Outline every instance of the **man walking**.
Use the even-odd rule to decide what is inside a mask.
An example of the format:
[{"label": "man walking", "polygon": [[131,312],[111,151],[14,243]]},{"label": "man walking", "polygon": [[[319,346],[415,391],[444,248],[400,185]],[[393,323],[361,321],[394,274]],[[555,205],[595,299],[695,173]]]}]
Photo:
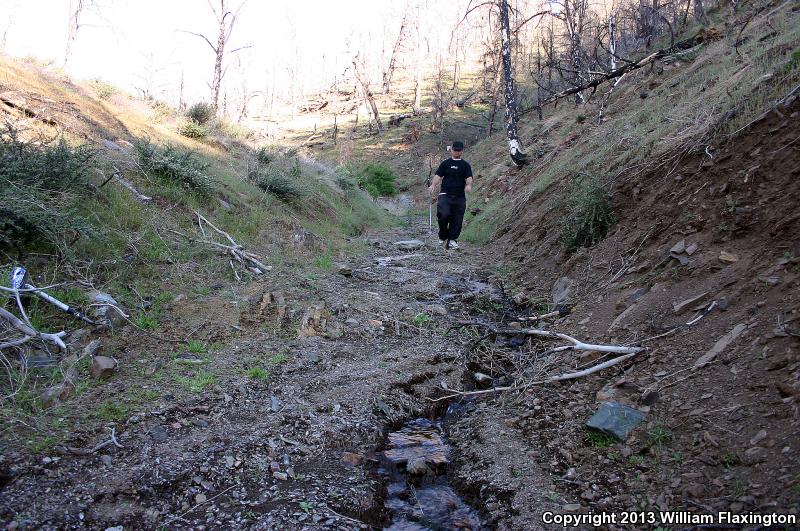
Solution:
[{"label": "man walking", "polygon": [[433,202],[437,190],[441,184],[441,189],[438,194],[437,217],[439,228],[439,239],[446,249],[459,249],[457,241],[460,234],[466,207],[466,199],[465,192],[472,192],[473,175],[470,164],[461,158],[464,150],[464,144],[460,141],[454,141],[451,150],[451,157],[441,162],[438,168],[428,191]]}]

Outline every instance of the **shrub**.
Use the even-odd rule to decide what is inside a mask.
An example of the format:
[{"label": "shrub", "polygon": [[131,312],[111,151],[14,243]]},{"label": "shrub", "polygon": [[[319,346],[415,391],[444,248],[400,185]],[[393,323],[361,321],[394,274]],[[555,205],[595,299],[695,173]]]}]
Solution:
[{"label": "shrub", "polygon": [[216,109],[212,104],[205,102],[198,102],[189,107],[186,112],[186,116],[197,124],[201,125],[205,125],[215,118],[216,114]]},{"label": "shrub", "polygon": [[273,146],[261,146],[256,152],[256,158],[259,164],[267,165],[274,161],[279,155],[277,148]]},{"label": "shrub", "polygon": [[569,253],[581,247],[590,247],[603,239],[614,222],[609,202],[607,189],[597,177],[584,176],[577,179],[573,184],[566,197],[562,198],[561,204],[567,212],[561,222],[561,241]]},{"label": "shrub", "polygon": [[210,196],[214,190],[214,181],[205,173],[210,165],[197,159],[196,153],[188,150],[181,150],[168,145],[162,148],[157,146],[146,139],[138,139],[134,143],[140,166],[147,173],[179,185],[189,191],[204,196]]},{"label": "shrub", "polygon": [[393,196],[397,194],[397,189],[395,183],[396,177],[391,169],[384,165],[379,163],[368,163],[362,168],[358,180],[358,185],[374,197],[383,196]]},{"label": "shrub", "polygon": [[106,100],[117,92],[117,88],[115,86],[103,81],[100,79],[96,79],[92,81],[92,85],[98,97],[102,100]]},{"label": "shrub", "polygon": [[197,123],[193,121],[189,121],[182,125],[179,129],[179,133],[183,136],[190,138],[204,138],[208,136],[209,130],[207,126]]},{"label": "shrub", "polygon": [[62,139],[38,139],[34,141],[21,140],[18,130],[9,125],[0,131],[0,246],[21,245],[40,240],[52,243],[62,240],[65,232],[71,230],[88,231],[92,228],[76,214],[79,199],[86,189],[88,168],[96,153],[88,146],[71,147]]},{"label": "shrub", "polygon": [[250,173],[251,180],[263,191],[274,195],[283,201],[288,202],[292,202],[301,198],[307,195],[307,189],[301,185],[299,181],[291,176],[288,171],[278,167],[266,169],[262,168],[254,170]]},{"label": "shrub", "polygon": [[340,189],[346,192],[352,191],[357,187],[357,183],[352,171],[349,167],[343,166],[338,166],[335,171],[335,180]]}]

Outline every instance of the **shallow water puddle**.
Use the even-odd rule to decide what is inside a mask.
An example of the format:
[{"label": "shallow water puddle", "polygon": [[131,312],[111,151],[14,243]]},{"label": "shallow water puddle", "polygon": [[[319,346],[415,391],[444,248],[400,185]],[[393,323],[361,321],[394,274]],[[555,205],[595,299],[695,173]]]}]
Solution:
[{"label": "shallow water puddle", "polygon": [[440,423],[422,419],[415,419],[405,424],[402,429],[388,434],[387,445],[379,472],[387,478],[387,496],[384,507],[391,513],[391,523],[386,529],[394,531],[445,530],[457,529],[464,530],[479,530],[484,528],[476,512],[465,503],[447,483],[446,467],[449,462],[449,448],[443,435]]}]

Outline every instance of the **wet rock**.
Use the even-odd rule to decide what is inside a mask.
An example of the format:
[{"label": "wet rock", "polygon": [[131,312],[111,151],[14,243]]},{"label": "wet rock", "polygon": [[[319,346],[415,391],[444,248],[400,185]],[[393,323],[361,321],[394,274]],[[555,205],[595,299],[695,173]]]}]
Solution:
[{"label": "wet rock", "polygon": [[737,262],[738,258],[737,256],[725,251],[721,251],[718,257],[719,261],[726,264],[732,264]]},{"label": "wet rock", "polygon": [[428,466],[423,458],[416,458],[409,460],[406,467],[407,471],[410,475],[426,475],[431,474],[431,470]]},{"label": "wet rock", "polygon": [[393,243],[399,250],[406,251],[414,251],[422,248],[426,244],[420,240],[415,239],[413,240],[406,240]]},{"label": "wet rock", "polygon": [[612,402],[604,402],[600,407],[596,413],[587,421],[586,425],[590,428],[614,437],[622,441],[626,439],[632,430],[644,420],[645,416],[643,412],[621,404]]},{"label": "wet rock", "polygon": [[97,380],[110,378],[113,374],[117,366],[117,361],[111,357],[103,356],[95,356],[92,360],[90,372],[91,377]]},{"label": "wet rock", "polygon": [[571,296],[575,281],[567,277],[560,277],[554,284],[551,290],[552,299],[554,305],[567,304],[571,301]]}]

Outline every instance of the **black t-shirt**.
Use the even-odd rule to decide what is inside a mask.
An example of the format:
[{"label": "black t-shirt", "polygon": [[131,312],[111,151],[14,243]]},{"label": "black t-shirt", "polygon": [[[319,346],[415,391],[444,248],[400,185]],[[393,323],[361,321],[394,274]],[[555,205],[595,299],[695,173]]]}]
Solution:
[{"label": "black t-shirt", "polygon": [[458,159],[448,158],[442,162],[436,172],[436,175],[443,177],[441,188],[441,192],[452,196],[461,197],[465,197],[464,189],[466,184],[466,179],[473,176],[470,164],[462,159]]}]

